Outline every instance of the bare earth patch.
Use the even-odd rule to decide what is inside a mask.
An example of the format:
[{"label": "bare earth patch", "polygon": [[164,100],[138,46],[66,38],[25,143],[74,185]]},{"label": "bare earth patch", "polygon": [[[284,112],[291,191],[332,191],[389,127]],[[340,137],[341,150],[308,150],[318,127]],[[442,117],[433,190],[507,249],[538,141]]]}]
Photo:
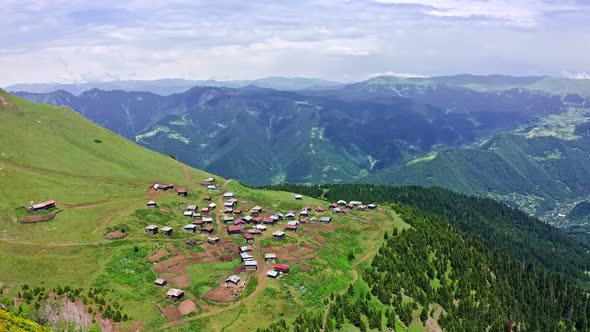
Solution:
[{"label": "bare earth patch", "polygon": [[296,265],[304,271],[310,271],[312,268],[312,266],[305,264],[298,264]]},{"label": "bare earth patch", "polygon": [[161,311],[166,318],[171,321],[177,320],[181,318],[182,316],[179,311],[177,307],[173,305],[169,305],[164,308],[158,305]]},{"label": "bare earth patch", "polygon": [[312,237],[314,241],[320,244],[321,246],[325,246],[326,244],[325,239],[321,236],[319,235],[315,235]]},{"label": "bare earth patch", "polygon": [[224,286],[220,286],[218,287],[213,289],[203,294],[203,297],[211,301],[216,302],[222,303],[226,302],[230,302],[234,300],[234,298],[231,294],[229,289]]},{"label": "bare earth patch", "polygon": [[127,235],[126,233],[121,231],[122,230],[117,230],[115,231],[108,232],[107,234],[104,235],[109,239],[119,239],[124,237]]},{"label": "bare earth patch", "polygon": [[173,274],[178,275],[186,274],[187,272],[186,267],[185,269],[185,264],[179,264],[169,268],[169,272]]},{"label": "bare earth patch", "polygon": [[192,299],[187,299],[180,303],[179,307],[178,305],[178,310],[182,316],[188,315],[189,313],[193,312],[197,312],[197,307],[195,303]]},{"label": "bare earth patch", "polygon": [[191,283],[189,278],[188,275],[178,275],[180,276],[176,276],[170,279],[170,285],[178,288],[182,288],[190,286]]},{"label": "bare earth patch", "polygon": [[7,107],[12,105],[4,98],[4,97],[0,95],[0,103],[3,107]]},{"label": "bare earth patch", "polygon": [[23,217],[22,222],[25,223],[32,223],[43,222],[48,221],[54,219],[55,215],[56,214],[49,214],[47,215],[32,215]]}]

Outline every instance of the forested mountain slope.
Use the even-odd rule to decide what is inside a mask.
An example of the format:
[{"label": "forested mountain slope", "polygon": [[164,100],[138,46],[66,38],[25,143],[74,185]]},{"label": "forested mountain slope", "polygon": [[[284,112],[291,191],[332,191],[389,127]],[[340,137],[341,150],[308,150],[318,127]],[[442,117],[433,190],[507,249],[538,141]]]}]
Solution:
[{"label": "forested mountain slope", "polygon": [[137,92],[90,90],[77,96],[61,91],[45,94],[19,93],[23,98],[58,105],[67,105],[97,123],[154,150],[173,155],[191,165],[254,185],[283,182],[314,183],[363,181],[367,176],[404,163],[432,150],[437,151],[472,144],[493,134],[533,123],[541,116],[564,113],[567,109],[564,97],[520,89],[501,91],[481,91],[441,84],[430,85],[399,83],[388,78],[377,78],[331,90],[288,92],[249,86],[238,89],[211,87],[195,87],[183,93],[166,96]]}]

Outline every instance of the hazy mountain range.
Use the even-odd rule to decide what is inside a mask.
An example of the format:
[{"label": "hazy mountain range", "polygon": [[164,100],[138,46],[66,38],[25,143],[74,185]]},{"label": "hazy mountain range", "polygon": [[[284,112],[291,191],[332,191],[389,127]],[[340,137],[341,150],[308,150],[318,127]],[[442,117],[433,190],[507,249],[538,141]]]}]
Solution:
[{"label": "hazy mountain range", "polygon": [[255,80],[232,80],[228,81],[206,80],[168,79],[152,80],[125,80],[66,84],[60,83],[46,83],[16,84],[5,87],[6,90],[14,92],[23,91],[34,93],[47,93],[60,90],[63,90],[75,95],[78,95],[88,90],[97,89],[108,91],[114,90],[135,91],[149,92],[161,95],[167,95],[184,92],[195,86],[228,87],[233,88],[241,88],[249,85],[264,88],[270,88],[280,90],[289,90],[322,89],[341,86],[345,84],[325,80],[309,78],[299,77],[286,78],[282,77],[269,77]]},{"label": "hazy mountain range", "polygon": [[[299,91],[283,91],[258,87],[253,84],[237,87],[199,86],[180,93],[163,96],[149,92],[93,89],[76,95],[64,90],[41,94],[18,92],[20,96],[34,101],[69,106],[96,123],[152,149],[171,155],[191,165],[254,185],[284,182],[299,183],[354,182],[435,185],[466,193],[490,196],[505,201],[558,224],[566,219],[556,216],[565,214],[578,202],[589,196],[584,175],[590,158],[584,129],[590,121],[586,112],[590,91],[590,81],[543,77],[528,77],[460,75],[444,77],[420,78],[379,77],[343,86],[336,85],[313,89],[311,84]],[[290,87],[304,87],[300,80],[266,79]]]}]

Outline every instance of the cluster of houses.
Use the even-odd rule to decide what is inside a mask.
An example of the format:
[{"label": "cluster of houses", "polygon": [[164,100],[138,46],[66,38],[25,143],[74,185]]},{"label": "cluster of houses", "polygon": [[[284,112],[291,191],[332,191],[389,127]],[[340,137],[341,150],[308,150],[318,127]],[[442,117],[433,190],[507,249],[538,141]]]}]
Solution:
[{"label": "cluster of houses", "polygon": [[333,213],[337,213],[348,214],[350,210],[355,209],[359,211],[364,211],[368,209],[373,209],[377,208],[377,204],[373,203],[367,205],[363,205],[362,201],[353,201],[347,202],[343,200],[338,201],[329,205],[330,210],[331,209]]},{"label": "cluster of houses", "polygon": [[173,228],[168,226],[162,227],[161,231],[157,225],[150,225],[144,228],[147,234],[151,235],[155,235],[159,233],[160,233],[166,236],[171,236],[173,232]]},{"label": "cluster of houses", "polygon": [[[240,256],[243,263],[246,271],[256,271],[258,267],[258,262],[254,258],[252,254],[253,247],[249,246],[241,246],[239,249]],[[273,269],[267,271],[267,277],[277,278],[280,274],[289,272],[289,266],[282,264],[276,264],[277,255],[274,253],[266,253],[264,256],[265,262],[268,263],[274,264]],[[235,276],[231,276],[227,279],[234,277]]]},{"label": "cluster of houses", "polygon": [[[166,294],[168,299],[176,302],[177,301],[181,299],[184,295],[184,291],[176,288],[170,288],[167,292]],[[162,278],[159,278],[154,281],[155,285],[162,287],[164,287],[168,285],[167,280],[166,280]]]},{"label": "cluster of houses", "polygon": [[[223,197],[223,206],[221,219],[226,226],[227,234],[231,236],[235,235],[242,236],[247,245],[239,246],[239,252],[245,271],[258,271],[258,262],[252,254],[253,247],[249,245],[254,243],[255,237],[263,234],[269,226],[277,225],[281,221],[286,221],[282,229],[277,230],[272,233],[272,239],[281,240],[285,238],[287,232],[297,232],[301,224],[312,223],[328,223],[332,222],[332,217],[324,214],[329,211],[335,214],[346,214],[354,209],[360,211],[377,208],[376,203],[365,205],[359,201],[352,201],[348,202],[341,200],[331,204],[327,207],[319,206],[315,207],[305,206],[300,211],[290,210],[285,213],[265,213],[264,208],[260,206],[255,206],[248,211],[244,211],[237,207],[238,201],[232,192],[224,192]],[[182,215],[195,219],[184,226],[183,231],[187,233],[194,233],[198,232],[208,234],[207,243],[214,244],[220,242],[220,237],[211,235],[214,231],[213,220],[208,214],[217,208],[216,204],[212,202],[211,196],[205,196],[202,201],[209,202],[200,209],[196,204],[188,204]],[[267,271],[266,275],[271,278],[276,278],[285,273],[289,273],[289,265],[275,263],[278,256],[274,253],[265,253],[264,258],[265,262],[273,264],[273,268]],[[160,230],[155,224],[144,228],[148,234],[153,235],[160,233],[169,236],[173,233],[173,228],[166,226]],[[184,293],[181,289],[170,288],[166,294],[169,299],[176,301],[183,297]],[[241,279],[238,275],[232,275],[226,278],[226,287],[237,286]],[[215,178],[211,177],[204,180],[201,184],[211,190],[221,187],[214,184]],[[155,184],[154,190],[167,190],[174,189],[174,185]],[[188,193],[187,188],[177,188],[177,195],[186,197]],[[166,286],[166,280],[158,279],[154,282],[159,286]],[[156,201],[147,202],[147,207],[157,207]],[[298,194],[293,196],[295,200],[302,200],[303,196]],[[309,215],[314,213],[322,215],[317,217]],[[196,241],[188,239],[191,243],[195,245]]]}]

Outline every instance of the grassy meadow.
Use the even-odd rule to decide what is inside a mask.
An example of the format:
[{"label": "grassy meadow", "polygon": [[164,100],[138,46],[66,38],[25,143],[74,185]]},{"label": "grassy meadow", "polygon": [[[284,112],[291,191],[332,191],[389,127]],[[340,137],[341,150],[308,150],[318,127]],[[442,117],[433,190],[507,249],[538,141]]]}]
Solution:
[{"label": "grassy meadow", "polygon": [[[182,233],[182,227],[196,218],[181,215],[187,204],[207,205],[202,196],[211,195],[219,208],[209,216],[221,220],[222,194],[225,190],[234,192],[240,209],[247,213],[252,206],[259,205],[269,212],[299,211],[305,206],[328,206],[327,202],[306,197],[296,201],[291,193],[255,189],[217,177],[218,190],[209,191],[199,183],[210,174],[182,165],[171,157],[150,151],[88,121],[70,109],[32,103],[15,97],[0,90],[0,195],[0,280],[5,296],[16,297],[24,283],[30,286],[84,288],[106,288],[109,299],[119,302],[131,320],[119,323],[121,330],[134,330],[139,326],[145,330],[193,330],[197,328],[215,330],[255,329],[268,323],[259,317],[280,317],[292,319],[303,310],[323,309],[323,298],[334,291],[343,291],[351,283],[357,282],[360,269],[368,264],[380,246],[384,232],[396,227],[408,227],[393,211],[386,209],[362,212],[354,210],[348,215],[315,214],[309,216],[334,215],[330,225],[301,225],[298,233],[289,233],[284,241],[272,240],[272,232],[283,229],[286,222],[273,226],[256,239],[254,253],[260,257],[263,250],[272,250],[296,257],[297,262],[277,261],[291,265],[291,272],[275,280],[266,277],[266,270],[273,266],[262,262],[259,273],[238,272],[247,282],[243,294],[232,302],[223,304],[204,299],[202,294],[216,287],[241,264],[240,260],[197,262],[201,254],[207,254],[204,235]],[[164,299],[166,290],[152,284],[158,276],[175,277],[173,259],[185,259],[188,263],[177,269],[189,278],[185,298],[193,300],[198,310],[177,320],[169,321],[158,308],[176,304]],[[55,198],[61,211],[52,221],[30,224],[17,222],[16,210],[30,204]],[[171,183],[188,188],[188,197],[178,196],[175,190],[157,193],[149,188],[155,183]],[[236,249],[245,244],[240,236],[229,237],[225,231],[226,224],[219,227],[214,223],[215,233]],[[144,228],[151,224],[174,227],[172,236],[147,235]],[[115,240],[107,239],[104,234],[113,230],[125,230],[126,237]],[[199,245],[191,248],[184,243],[187,238],[195,238]],[[156,200],[158,208],[146,208],[147,200]],[[164,256],[151,260],[147,258],[158,253]],[[167,272],[156,274],[157,268],[164,268]]]}]

